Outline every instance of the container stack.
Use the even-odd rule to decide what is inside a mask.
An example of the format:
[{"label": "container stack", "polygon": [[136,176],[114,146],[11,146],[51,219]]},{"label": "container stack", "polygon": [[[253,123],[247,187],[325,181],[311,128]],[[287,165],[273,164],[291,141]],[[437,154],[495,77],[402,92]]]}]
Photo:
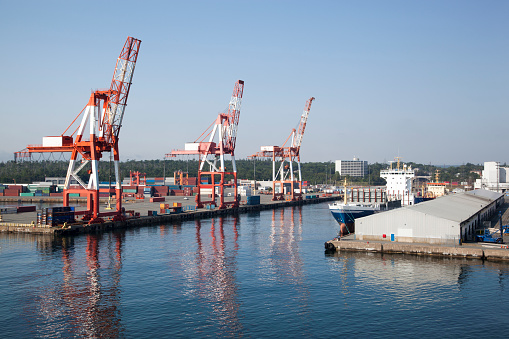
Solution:
[{"label": "container stack", "polygon": [[248,186],[239,186],[238,188],[238,192],[241,196],[245,196],[247,197],[251,196],[252,191],[250,187]]},{"label": "container stack", "polygon": [[163,177],[155,177],[154,180],[154,185],[159,186],[164,186],[165,181]]},{"label": "container stack", "polygon": [[168,196],[169,190],[168,186],[153,186],[154,192],[154,197],[161,197]]},{"label": "container stack", "polygon": [[3,193],[4,196],[19,196],[20,193],[24,192],[24,186],[20,185],[8,185],[8,187],[6,188],[4,188]]},{"label": "container stack", "polygon": [[143,188],[143,195],[147,197],[152,197],[153,191],[153,186],[146,186],[144,187]]},{"label": "container stack", "polygon": [[45,208],[37,212],[37,223],[38,227],[51,227],[59,225],[62,225],[67,222],[68,223],[75,222],[75,218],[74,207],[54,207],[52,208]]},{"label": "container stack", "polygon": [[183,195],[186,196],[192,196],[193,194],[193,190],[194,186],[190,185],[183,185],[182,190],[183,188]]},{"label": "container stack", "polygon": [[138,186],[134,186],[124,185],[126,186],[122,186],[122,193],[123,197],[135,197],[138,191]]},{"label": "container stack", "polygon": [[163,214],[172,214],[181,213],[182,211],[182,204],[180,203],[174,202],[171,208],[170,205],[171,204],[160,204],[160,213]]},{"label": "container stack", "polygon": [[20,196],[49,196],[56,191],[56,185],[54,185],[50,182],[38,182],[40,183],[35,183],[27,185],[27,190],[28,192],[21,194],[20,192]]}]

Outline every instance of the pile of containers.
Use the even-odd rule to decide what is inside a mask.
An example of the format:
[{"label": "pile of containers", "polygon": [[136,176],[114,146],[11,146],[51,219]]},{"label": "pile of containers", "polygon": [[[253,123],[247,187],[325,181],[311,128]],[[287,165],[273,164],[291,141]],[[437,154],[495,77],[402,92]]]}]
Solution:
[{"label": "pile of containers", "polygon": [[170,207],[170,204],[160,204],[160,213],[163,214],[172,214],[181,213],[182,211],[182,204],[180,203],[174,202],[172,207]]},{"label": "pile of containers", "polygon": [[75,218],[74,207],[54,207],[52,208],[45,208],[37,212],[37,223],[38,227],[50,227],[60,225],[62,225],[67,222],[68,223],[75,222]]},{"label": "pile of containers", "polygon": [[7,185],[2,185],[2,188],[0,196],[18,196],[21,194],[19,193],[25,192],[25,187],[21,185],[11,185],[5,186]]}]

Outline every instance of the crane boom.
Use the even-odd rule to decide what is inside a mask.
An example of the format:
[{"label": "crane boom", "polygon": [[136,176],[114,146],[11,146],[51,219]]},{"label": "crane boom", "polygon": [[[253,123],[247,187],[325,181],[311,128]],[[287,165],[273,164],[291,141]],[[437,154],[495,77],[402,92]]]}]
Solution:
[{"label": "crane boom", "polygon": [[312,97],[311,98],[307,100],[299,125],[296,136],[293,143],[292,147],[298,148],[299,150],[301,145],[308,118],[312,102],[312,101],[316,98]]},{"label": "crane boom", "polygon": [[230,102],[228,111],[224,125],[225,130],[223,136],[223,146],[225,153],[233,155],[235,150],[239,119],[244,85],[244,81],[240,80],[236,82]]},{"label": "crane boom", "polygon": [[107,142],[112,143],[118,138],[119,131],[121,127],[127,100],[138,55],[138,53],[141,41],[132,37],[128,37],[120,54],[117,61],[110,88],[111,93],[110,97],[109,114],[104,116],[107,118],[106,124],[105,137]]}]

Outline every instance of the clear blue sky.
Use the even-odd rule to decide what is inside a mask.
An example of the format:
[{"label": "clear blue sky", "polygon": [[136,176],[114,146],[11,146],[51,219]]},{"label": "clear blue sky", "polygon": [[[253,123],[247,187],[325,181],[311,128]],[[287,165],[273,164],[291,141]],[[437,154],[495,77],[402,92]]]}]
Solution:
[{"label": "clear blue sky", "polygon": [[0,1],[1,13],[0,93],[2,125],[0,161],[12,160],[12,152],[23,149],[27,144],[41,144],[43,136],[60,135],[88,101],[90,90],[109,87],[117,57],[127,36],[134,36],[142,41],[120,138],[121,159],[162,159],[166,153],[196,139],[227,106],[236,80],[244,79],[245,85],[237,145],[237,158],[243,158],[259,150],[260,146],[281,144],[297,125],[307,99],[315,96],[301,150],[302,162],[358,158],[372,162],[387,162],[399,154],[406,161],[439,164],[481,163],[485,161],[509,162],[506,139],[509,122],[509,1],[134,1]]}]

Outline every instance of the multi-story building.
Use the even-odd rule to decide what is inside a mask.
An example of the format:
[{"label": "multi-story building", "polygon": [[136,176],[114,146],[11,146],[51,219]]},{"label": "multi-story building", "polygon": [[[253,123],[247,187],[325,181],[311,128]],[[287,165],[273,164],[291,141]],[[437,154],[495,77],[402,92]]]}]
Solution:
[{"label": "multi-story building", "polygon": [[336,160],[335,165],[335,170],[342,176],[363,177],[368,174],[368,165],[367,161],[361,161],[357,158],[353,158],[353,160]]},{"label": "multi-story building", "polygon": [[503,193],[509,190],[509,167],[501,167],[499,162],[484,162],[484,168],[481,179],[477,179],[474,185],[474,189],[486,189],[495,192]]}]

